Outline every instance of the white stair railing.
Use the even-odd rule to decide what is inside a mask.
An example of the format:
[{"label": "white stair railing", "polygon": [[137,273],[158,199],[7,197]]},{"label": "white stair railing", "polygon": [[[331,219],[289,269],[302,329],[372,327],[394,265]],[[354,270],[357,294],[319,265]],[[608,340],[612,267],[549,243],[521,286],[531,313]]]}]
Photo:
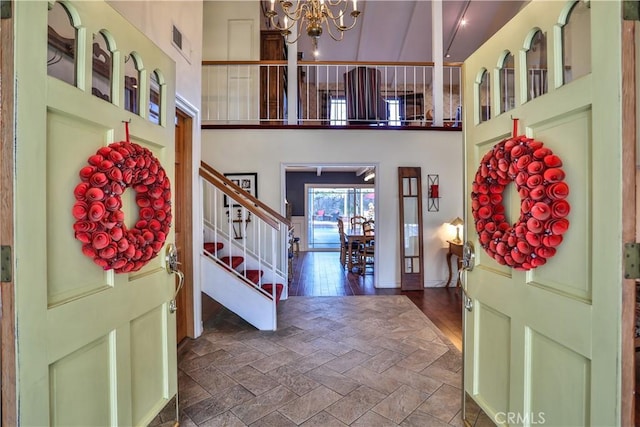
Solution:
[{"label": "white stair railing", "polygon": [[[283,292],[286,298],[286,288],[288,273],[288,231],[291,223],[284,217],[245,191],[222,174],[203,162],[200,169],[201,192],[203,211],[203,227],[205,247],[205,253],[215,260],[232,274],[240,278],[260,292],[270,297],[276,304],[276,283],[284,284]],[[243,258],[243,266],[241,271],[235,268],[234,261],[238,256]],[[273,284],[268,292],[261,286],[268,283]]]}]

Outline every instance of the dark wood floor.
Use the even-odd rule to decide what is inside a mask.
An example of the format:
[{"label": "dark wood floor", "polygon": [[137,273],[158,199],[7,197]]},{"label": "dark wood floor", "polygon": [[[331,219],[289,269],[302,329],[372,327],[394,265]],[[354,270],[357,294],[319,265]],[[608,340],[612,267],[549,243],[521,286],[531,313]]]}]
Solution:
[{"label": "dark wood floor", "polygon": [[450,340],[460,350],[462,346],[462,331],[461,298],[459,289],[453,288],[426,288],[422,291],[401,291],[397,289],[375,289],[373,285],[374,278],[373,273],[368,271],[364,276],[355,273],[351,273],[341,266],[338,252],[302,252],[293,258],[293,277],[289,287],[289,296],[331,296],[364,295],[406,295]]}]

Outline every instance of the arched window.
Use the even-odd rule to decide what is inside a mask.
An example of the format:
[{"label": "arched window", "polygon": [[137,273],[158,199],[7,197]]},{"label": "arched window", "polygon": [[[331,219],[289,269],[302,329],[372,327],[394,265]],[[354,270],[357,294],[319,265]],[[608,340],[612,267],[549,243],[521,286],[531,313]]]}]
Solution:
[{"label": "arched window", "polygon": [[66,82],[71,85],[76,85],[77,31],[70,12],[61,2],[55,2],[48,13],[48,38],[47,61],[47,71],[48,75]]},{"label": "arched window", "polygon": [[538,29],[533,35],[530,41],[526,55],[527,85],[527,92],[528,100],[531,100],[548,92],[547,45],[546,35]]},{"label": "arched window", "polygon": [[510,52],[506,51],[504,55],[503,59],[498,71],[499,73],[500,108],[500,113],[507,112],[515,107],[515,99],[514,62],[514,55]]},{"label": "arched window", "polygon": [[112,98],[112,84],[113,64],[112,55],[113,47],[110,46],[105,30],[93,35],[92,52],[92,94],[107,101],[111,102]]},{"label": "arched window", "polygon": [[489,120],[491,117],[491,104],[490,81],[490,73],[484,68],[480,77],[478,84],[478,95],[479,121],[480,123]]},{"label": "arched window", "polygon": [[162,97],[163,95],[162,90],[163,82],[159,70],[155,70],[150,74],[149,95],[149,120],[153,123],[157,124],[161,124],[162,102]]},{"label": "arched window", "polygon": [[132,52],[127,56],[125,57],[124,76],[124,108],[129,111],[135,114],[140,114],[140,86],[142,62],[137,53]]},{"label": "arched window", "polygon": [[563,84],[568,83],[591,72],[591,47],[590,8],[588,3],[581,0],[574,3],[562,24],[562,48]]}]

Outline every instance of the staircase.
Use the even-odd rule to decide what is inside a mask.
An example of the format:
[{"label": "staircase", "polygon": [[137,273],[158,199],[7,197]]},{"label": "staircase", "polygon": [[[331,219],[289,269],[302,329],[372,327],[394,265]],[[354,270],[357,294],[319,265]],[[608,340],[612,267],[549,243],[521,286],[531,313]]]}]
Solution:
[{"label": "staircase", "polygon": [[201,258],[201,280],[203,292],[260,330],[277,330],[277,305],[280,300],[287,298],[288,238],[289,221],[203,162],[200,169],[202,194],[204,243]]}]

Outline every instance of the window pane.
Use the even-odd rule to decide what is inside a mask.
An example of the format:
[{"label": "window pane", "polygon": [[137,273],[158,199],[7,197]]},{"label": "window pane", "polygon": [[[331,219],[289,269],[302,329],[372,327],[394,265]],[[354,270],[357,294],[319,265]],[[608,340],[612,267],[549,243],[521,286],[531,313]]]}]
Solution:
[{"label": "window pane", "polygon": [[47,62],[47,69],[48,75],[66,82],[72,85],[76,85],[76,65],[75,61],[76,57],[76,29],[66,8],[59,2],[55,2],[49,11],[48,16],[48,39]]},{"label": "window pane", "polygon": [[160,109],[161,105],[160,82],[159,77],[157,71],[151,72],[150,81],[150,89],[149,112],[149,120],[153,123],[160,124]]},{"label": "window pane", "polygon": [[501,112],[509,111],[515,107],[514,65],[514,55],[508,52],[503,61],[502,66],[499,71]]},{"label": "window pane", "polygon": [[343,126],[347,124],[346,119],[346,100],[343,98],[331,98],[330,105],[330,125],[336,125]]},{"label": "window pane", "polygon": [[107,101],[111,102],[112,74],[112,61],[111,52],[106,39],[102,33],[93,34],[93,57],[92,64],[93,68],[92,73],[92,94]]},{"label": "window pane", "polygon": [[134,54],[130,54],[125,59],[124,95],[124,105],[126,110],[139,115],[139,89],[140,73],[139,69],[140,67]]},{"label": "window pane", "polygon": [[526,54],[527,72],[527,77],[528,99],[530,100],[547,93],[547,46],[546,35],[540,31],[537,31],[533,38],[529,49]]},{"label": "window pane", "polygon": [[591,52],[590,9],[585,1],[578,1],[573,7],[569,14],[566,24],[562,27],[563,71],[563,83],[568,83],[575,79],[590,73],[591,71]]},{"label": "window pane", "polygon": [[479,100],[480,122],[486,121],[490,119],[491,102],[490,89],[490,73],[485,70],[482,76],[481,81],[479,85]]}]

